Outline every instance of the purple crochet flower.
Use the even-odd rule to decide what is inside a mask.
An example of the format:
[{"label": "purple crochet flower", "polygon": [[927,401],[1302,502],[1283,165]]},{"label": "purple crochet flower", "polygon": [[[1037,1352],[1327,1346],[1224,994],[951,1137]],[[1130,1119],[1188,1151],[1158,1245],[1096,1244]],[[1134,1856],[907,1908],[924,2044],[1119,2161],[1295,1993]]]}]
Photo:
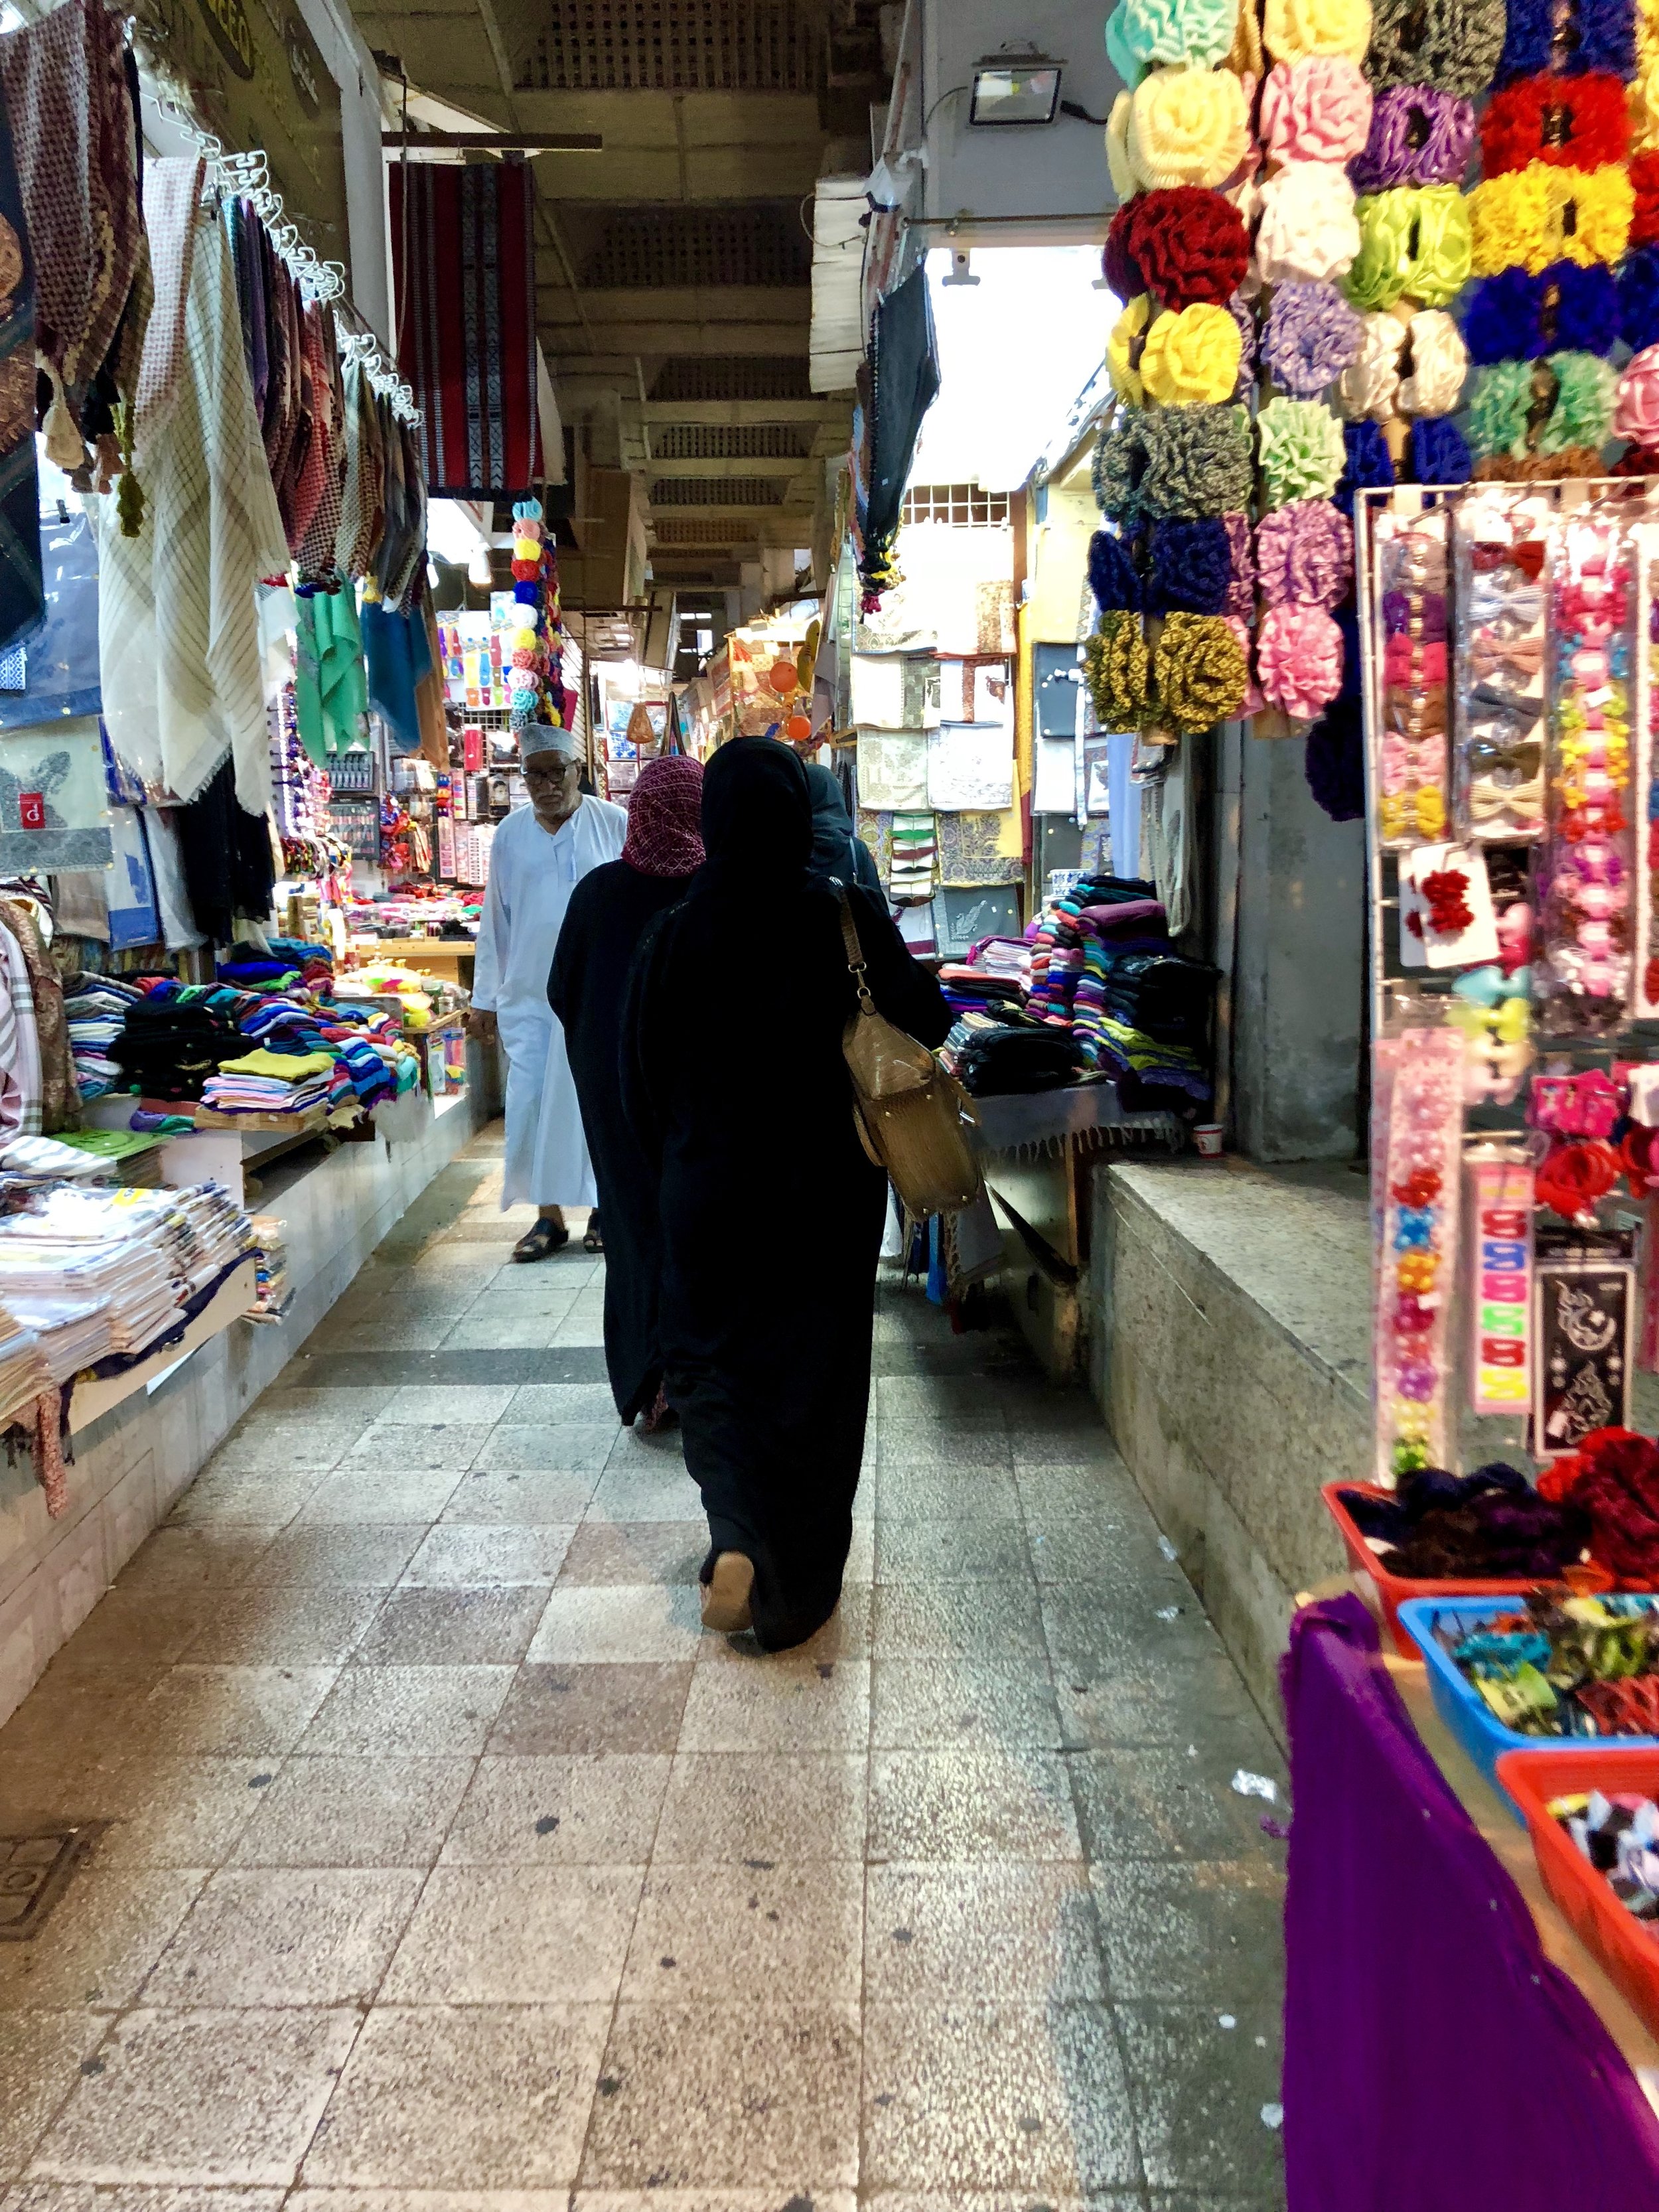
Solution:
[{"label": "purple crochet flower", "polygon": [[1364,333],[1362,319],[1330,283],[1289,280],[1276,286],[1262,346],[1263,357],[1279,383],[1298,399],[1311,399],[1326,389],[1359,354]]},{"label": "purple crochet flower", "polygon": [[1249,517],[1237,511],[1226,514],[1221,518],[1226,531],[1232,579],[1221,611],[1226,616],[1237,617],[1249,623],[1254,621],[1255,569]]},{"label": "purple crochet flower", "polygon": [[1276,509],[1263,519],[1256,532],[1255,556],[1262,597],[1271,607],[1296,602],[1334,608],[1346,596],[1353,580],[1352,530],[1346,518],[1327,501],[1302,499]]},{"label": "purple crochet flower", "polygon": [[1396,86],[1376,95],[1366,149],[1348,163],[1348,173],[1357,192],[1370,194],[1395,187],[1461,182],[1473,149],[1477,125],[1472,102],[1425,85]]}]

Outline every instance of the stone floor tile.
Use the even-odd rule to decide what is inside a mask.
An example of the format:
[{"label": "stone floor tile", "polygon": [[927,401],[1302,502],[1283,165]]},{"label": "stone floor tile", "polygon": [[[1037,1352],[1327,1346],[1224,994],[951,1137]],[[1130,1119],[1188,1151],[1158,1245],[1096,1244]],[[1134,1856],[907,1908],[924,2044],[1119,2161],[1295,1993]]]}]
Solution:
[{"label": "stone floor tile", "polygon": [[[258,1759],[201,1757],[135,1759],[102,1771],[96,1784],[60,1808],[107,1820],[112,1824],[98,1838],[96,1861],[100,1868],[140,1866],[180,1869],[215,1867],[227,1859],[242,1831],[257,1812],[272,1762]],[[0,1785],[0,1802],[8,1796]]]},{"label": "stone floor tile", "polygon": [[208,1459],[198,1479],[198,1484],[222,1477],[243,1478],[260,1474],[276,1475],[295,1469],[313,1468],[319,1474],[333,1468],[369,1424],[368,1419],[349,1410],[293,1419],[271,1411],[263,1399]]},{"label": "stone floor tile", "polygon": [[873,1521],[859,1519],[855,1510],[851,1541],[842,1575],[843,1588],[856,1585],[869,1585],[873,1582],[875,1574],[875,1529]]},{"label": "stone floor tile", "polygon": [[1055,1684],[1066,1744],[1074,1749],[1168,1745],[1224,1740],[1237,1746],[1237,1763],[1263,1770],[1274,1756],[1273,1741],[1232,1662],[1223,1654],[1206,1659],[1164,1662],[1146,1651],[1096,1678],[1057,1669]]},{"label": "stone floor tile", "polygon": [[1218,2006],[1236,2014],[1250,2003],[1274,2003],[1282,1997],[1284,1881],[1278,1869],[1255,1861],[1096,1865],[1093,1874],[1113,1996],[1119,2000],[1154,2000]]},{"label": "stone floor tile", "polygon": [[189,1665],[340,1664],[354,1651],[381,1604],[380,1593],[369,1588],[336,1589],[272,1584],[222,1591],[181,1656]]},{"label": "stone floor tile", "polygon": [[1060,1468],[1093,1470],[1110,1479],[1114,1486],[1133,1482],[1123,1461],[1097,1416],[1093,1426],[1076,1425],[1032,1427],[1017,1424],[1010,1416],[1007,1437],[1015,1469],[1021,1476],[1033,1471],[1040,1478],[1044,1471]]},{"label": "stone floor tile", "polygon": [[590,1521],[577,1528],[560,1571],[560,1586],[599,1587],[649,1583],[696,1584],[708,1548],[706,1529],[683,1521],[628,1522]]},{"label": "stone floor tile", "polygon": [[781,2196],[806,2185],[852,2186],[859,2176],[860,2031],[857,2007],[829,2005],[703,2006],[623,2003],[617,2009],[605,2057],[580,2176],[585,2185],[641,2190],[771,2186]]},{"label": "stone floor tile", "polygon": [[1046,2196],[1134,2183],[1139,2179],[1130,2100],[1110,2014],[1096,2004],[951,2004],[933,2007],[866,2003],[862,2188],[1000,2189]]},{"label": "stone floor tile", "polygon": [[1058,1750],[1061,1741],[1059,1717],[1047,1670],[1040,1662],[949,1658],[892,1658],[878,1654],[873,1669],[872,1745],[875,1750],[981,1746],[990,1749],[1009,1745],[1030,1745]]},{"label": "stone floor tile", "polygon": [[1184,2189],[1276,2201],[1283,2189],[1282,2133],[1262,2122],[1261,2108],[1281,2101],[1279,2049],[1279,2016],[1275,2008],[1255,2008],[1237,2012],[1235,2027],[1224,2030],[1213,2008],[1120,2003],[1115,2009],[1124,2041],[1146,2179],[1153,2191]]},{"label": "stone floor tile", "polygon": [[455,2191],[562,2189],[575,2180],[611,2014],[608,2005],[538,2005],[405,2008],[377,2007],[370,2013],[304,2162],[305,2202],[312,2186],[341,2185],[379,2190]]},{"label": "stone floor tile", "polygon": [[503,1419],[514,1424],[542,1425],[550,1430],[569,1425],[617,1424],[616,1407],[608,1383],[559,1385],[528,1385],[518,1387]]},{"label": "stone floor tile", "polygon": [[[1243,1859],[1265,1856],[1267,1848],[1259,1824],[1266,1808],[1259,1799],[1240,1797],[1229,1787],[1233,1768],[1212,1747],[1145,1747],[1067,1756],[1087,1856],[1093,1860]],[[1283,1785],[1283,1766],[1276,1755],[1266,1771]]]},{"label": "stone floor tile", "polygon": [[1110,1500],[1087,1506],[1034,1507],[1026,1491],[1026,1527],[1033,1571],[1040,1583],[1109,1582],[1168,1592],[1158,1602],[1181,1602],[1190,1596],[1190,1586],[1179,1569],[1161,1550],[1156,1526],[1142,1509],[1122,1509]]},{"label": "stone floor tile", "polygon": [[478,1468],[494,1471],[590,1471],[596,1475],[605,1467],[619,1431],[614,1417],[605,1422],[561,1426],[542,1422],[518,1423],[503,1422],[493,1428],[471,1463]]},{"label": "stone floor tile", "polygon": [[264,1527],[274,1531],[287,1524],[306,1506],[331,1470],[313,1459],[280,1472],[248,1472],[210,1469],[198,1477],[170,1510],[166,1526],[197,1526]]},{"label": "stone floor tile", "polygon": [[220,1871],[200,1893],[145,1985],[146,2005],[227,2008],[365,2006],[374,1995],[413,1910],[422,1877],[412,1869],[244,1868]]},{"label": "stone floor tile", "polygon": [[509,1349],[532,1351],[550,1349],[559,1340],[559,1325],[540,1315],[520,1311],[506,1316],[493,1313],[483,1318],[462,1317],[441,1339],[441,1348],[447,1352],[488,1352]]},{"label": "stone floor tile", "polygon": [[1082,1856],[1065,1762],[1058,1754],[1029,1747],[977,1747],[949,1750],[883,1752],[872,1755],[868,1855],[872,1863],[943,1860],[1073,1861]]},{"label": "stone floor tile", "polygon": [[[991,1379],[971,1376],[926,1377],[884,1375],[877,1379],[872,1390],[872,1409],[879,1418],[904,1423],[933,1422],[1002,1429],[1006,1393]],[[904,1341],[915,1341],[915,1316],[905,1314]]]},{"label": "stone floor tile", "polygon": [[0,2079],[6,2086],[0,2098],[0,2188],[21,2175],[35,2145],[80,2078],[80,2070],[107,2030],[107,2020],[90,2013],[38,2011],[0,2015]]},{"label": "stone floor tile", "polygon": [[90,2008],[112,2012],[131,2003],[207,1878],[204,1869],[105,1869],[94,1864],[77,1873],[46,1925],[28,1943],[0,1945],[0,2012]]},{"label": "stone floor tile", "polygon": [[710,1632],[702,1636],[698,1649],[698,1662],[704,1666],[782,1662],[793,1665],[868,1659],[872,1645],[872,1587],[867,1582],[846,1578],[839,1601],[830,1618],[810,1637],[781,1654],[767,1654],[750,1631],[725,1636]]},{"label": "stone floor tile", "polygon": [[324,1700],[338,1670],[331,1665],[207,1665],[185,1661],[169,1668],[152,1686],[131,1715],[135,1741],[161,1755],[278,1756],[293,1748]]},{"label": "stone floor tile", "polygon": [[611,1753],[603,1756],[490,1756],[479,1761],[442,1850],[442,1865],[642,1864],[650,1857],[672,1762],[665,1754]]},{"label": "stone floor tile", "polygon": [[88,2182],[268,2186],[289,2183],[358,2032],[358,2016],[350,2011],[138,2011],[114,2025],[97,2053],[97,2071],[80,2079],[68,2105],[42,2142],[29,2168],[30,2178]]},{"label": "stone floor tile", "polygon": [[694,1670],[690,1662],[560,1666],[521,1666],[489,1735],[489,1749],[492,1753],[672,1753],[678,1742],[684,1706]]},{"label": "stone floor tile", "polygon": [[537,1585],[550,1591],[574,1530],[568,1525],[480,1526],[460,1522],[442,1522],[433,1528],[404,1573],[403,1587],[478,1588]]},{"label": "stone floor tile", "polygon": [[538,1583],[503,1588],[404,1587],[386,1595],[355,1654],[356,1663],[374,1665],[445,1666],[516,1662],[522,1656],[545,1605],[545,1589]]},{"label": "stone floor tile", "polygon": [[581,1521],[599,1479],[596,1472],[576,1469],[499,1469],[477,1464],[465,1474],[440,1516],[441,1523],[537,1525],[556,1524],[573,1526]]},{"label": "stone floor tile", "polygon": [[[1012,1471],[1009,1443],[1000,1425],[927,1421],[898,1423],[884,1417],[878,1435],[878,1466],[884,1470],[891,1467],[937,1468],[956,1475],[956,1486],[967,1495],[974,1493],[976,1476],[988,1470]],[[1007,1490],[1014,1490],[1011,1477]]]},{"label": "stone floor tile", "polygon": [[[779,2191],[720,2190],[716,2191],[652,2189],[641,2191],[577,2191],[570,2197],[568,2212],[781,2212]],[[857,2212],[856,2192],[811,2185],[792,2192],[781,2212]]]},{"label": "stone floor tile", "polygon": [[428,1878],[420,1903],[386,1976],[381,1998],[390,2004],[604,2002],[616,1996],[641,1892],[644,1868],[568,1864],[551,1866],[439,1867]]},{"label": "stone floor tile", "polygon": [[447,1385],[435,1386],[404,1385],[395,1389],[380,1419],[387,1424],[419,1425],[459,1424],[490,1425],[504,1419],[514,1395],[512,1386]]},{"label": "stone floor tile", "polygon": [[118,1662],[76,1671],[51,1668],[0,1730],[0,1756],[21,1753],[57,1752],[70,1747],[82,1761],[100,1763],[127,1757],[133,1748],[138,1714],[152,1688],[167,1679],[168,1669],[147,1666],[129,1668]]},{"label": "stone floor tile", "polygon": [[143,1672],[177,1659],[221,1600],[221,1593],[192,1584],[171,1593],[131,1589],[125,1578],[103,1594],[86,1620],[52,1660],[52,1674],[62,1677],[114,1666]]},{"label": "stone floor tile", "polygon": [[1060,1582],[1040,1586],[1042,1619],[1055,1672],[1074,1686],[1105,1679],[1120,1668],[1137,1664],[1174,1665],[1190,1661],[1225,1662],[1224,1649],[1196,1596],[1188,1589],[1176,1594],[1158,1585],[1115,1582]]},{"label": "stone floor tile", "polygon": [[457,1756],[478,1754],[511,1685],[514,1669],[507,1666],[434,1667],[353,1667],[343,1671],[301,1742],[304,1752],[342,1754]]},{"label": "stone floor tile", "polygon": [[682,1753],[675,1759],[656,1833],[653,1865],[724,1861],[757,1864],[828,1860],[863,1860],[866,1812],[866,1759],[860,1752],[808,1753]]},{"label": "stone floor tile", "polygon": [[379,1384],[319,1388],[279,1382],[264,1393],[258,1403],[258,1411],[278,1421],[303,1420],[314,1415],[325,1419],[351,1417],[360,1419],[364,1426],[383,1413],[395,1394],[395,1386]]},{"label": "stone floor tile", "polygon": [[641,1899],[622,1986],[623,2001],[758,2005],[776,2002],[786,1992],[821,2002],[856,2003],[860,1996],[864,1877],[855,1863],[817,1861],[792,1864],[654,1864]]},{"label": "stone floor tile", "polygon": [[288,1583],[324,1586],[386,1588],[396,1583],[427,1533],[428,1522],[422,1521],[380,1525],[368,1523],[292,1526],[282,1534],[258,1560],[252,1578],[262,1584]]},{"label": "stone floor tile", "polygon": [[447,1468],[415,1465],[389,1452],[382,1463],[368,1463],[360,1459],[349,1460],[319,1486],[297,1517],[297,1524],[429,1522],[438,1516],[459,1484],[468,1461],[463,1456]]},{"label": "stone floor tile", "polygon": [[911,1580],[878,1584],[873,1591],[873,1644],[878,1660],[909,1657],[1002,1658],[1041,1662],[1045,1647],[1037,1588],[1028,1577],[1000,1583]]},{"label": "stone floor tile", "polygon": [[231,1584],[256,1579],[254,1570],[271,1547],[273,1539],[270,1528],[218,1527],[195,1528],[163,1526],[147,1540],[123,1570],[119,1588],[131,1598],[161,1593],[173,1594],[192,1586]]},{"label": "stone floor tile", "polygon": [[[1029,2191],[879,2191],[861,2199],[861,2212],[1037,2212]],[[1146,2212],[1146,2201],[1139,2189],[1104,2191],[1091,2191],[1085,2197],[1045,2193],[1040,2212]],[[1206,2208],[1182,2205],[1172,2212],[1206,2212]],[[1224,2212],[1220,2206],[1207,2208],[1207,2212]],[[1241,2208],[1241,2212],[1254,2212],[1254,2208]]]},{"label": "stone floor tile", "polygon": [[695,1585],[652,1583],[630,1586],[563,1586],[552,1591],[526,1656],[533,1663],[568,1664],[689,1659],[695,1657],[702,1637],[699,1594]]},{"label": "stone floor tile", "polygon": [[884,1443],[873,1486],[877,1516],[894,1519],[934,1519],[957,1516],[1018,1522],[1023,1516],[1022,1498],[1011,1472],[1002,1467],[958,1464],[947,1458],[933,1462],[899,1455],[903,1441],[902,1436],[894,1454],[888,1456]]},{"label": "stone floor tile", "polygon": [[876,1533],[876,1579],[882,1583],[915,1580],[983,1580],[1018,1583],[1029,1582],[1031,1572],[1023,1530],[1018,1522],[969,1518],[958,1516],[924,1519],[878,1519]]},{"label": "stone floor tile", "polygon": [[434,1863],[473,1770],[470,1758],[330,1756],[299,1753],[288,1759],[258,1793],[256,1808],[230,1856],[232,1864],[246,1867],[426,1869]]},{"label": "stone floor tile", "polygon": [[866,1996],[872,2002],[946,2004],[964,1999],[1030,2001],[1099,2000],[1107,1995],[1098,1913],[1082,1863],[983,1863],[872,1867],[866,1893],[865,1971]]},{"label": "stone floor tile", "polygon": [[701,1665],[696,1670],[685,1708],[679,1747],[690,1752],[836,1751],[864,1748],[867,1742],[870,1666],[863,1660],[811,1662],[758,1656],[747,1665]]},{"label": "stone floor tile", "polygon": [[678,1460],[653,1460],[618,1465],[613,1462],[601,1477],[587,1510],[587,1520],[621,1522],[675,1521],[696,1524],[706,1540],[706,1517],[700,1492]]}]

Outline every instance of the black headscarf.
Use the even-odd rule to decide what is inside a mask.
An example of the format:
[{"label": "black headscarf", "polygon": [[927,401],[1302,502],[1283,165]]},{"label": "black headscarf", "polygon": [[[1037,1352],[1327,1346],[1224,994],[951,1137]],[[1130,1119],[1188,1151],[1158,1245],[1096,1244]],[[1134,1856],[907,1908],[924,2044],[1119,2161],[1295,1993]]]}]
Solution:
[{"label": "black headscarf", "polygon": [[813,846],[809,865],[810,874],[816,879],[835,878],[845,883],[860,882],[880,896],[881,882],[873,857],[857,837],[842,787],[830,769],[813,763],[805,768],[813,813]]},{"label": "black headscarf", "polygon": [[707,861],[695,881],[694,890],[751,893],[760,887],[773,894],[802,887],[813,845],[812,805],[806,770],[793,749],[774,739],[743,737],[720,746],[704,771],[701,809],[702,829]]}]

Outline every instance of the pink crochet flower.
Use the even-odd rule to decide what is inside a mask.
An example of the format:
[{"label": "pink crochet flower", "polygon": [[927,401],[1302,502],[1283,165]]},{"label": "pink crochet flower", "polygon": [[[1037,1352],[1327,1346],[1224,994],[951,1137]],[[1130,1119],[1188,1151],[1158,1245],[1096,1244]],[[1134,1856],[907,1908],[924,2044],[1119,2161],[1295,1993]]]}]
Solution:
[{"label": "pink crochet flower", "polygon": [[1229,629],[1234,635],[1243,654],[1247,673],[1247,688],[1244,699],[1239,709],[1239,720],[1249,720],[1263,710],[1266,702],[1253,675],[1249,673],[1251,668],[1255,642],[1249,625],[1241,617],[1230,614],[1224,617]]},{"label": "pink crochet flower", "polygon": [[1614,434],[1644,448],[1659,442],[1659,344],[1652,344],[1634,354],[1622,372],[1618,392],[1613,423]]},{"label": "pink crochet flower", "polygon": [[1297,602],[1272,608],[1262,619],[1257,640],[1257,675],[1266,700],[1297,720],[1312,720],[1334,697],[1341,684],[1344,646],[1340,629],[1324,608]]},{"label": "pink crochet flower", "polygon": [[1370,133],[1373,104],[1371,90],[1359,66],[1341,55],[1316,54],[1293,64],[1276,63],[1265,80],[1261,110],[1262,135],[1269,156],[1279,162],[1304,161],[1344,162],[1363,152]]}]

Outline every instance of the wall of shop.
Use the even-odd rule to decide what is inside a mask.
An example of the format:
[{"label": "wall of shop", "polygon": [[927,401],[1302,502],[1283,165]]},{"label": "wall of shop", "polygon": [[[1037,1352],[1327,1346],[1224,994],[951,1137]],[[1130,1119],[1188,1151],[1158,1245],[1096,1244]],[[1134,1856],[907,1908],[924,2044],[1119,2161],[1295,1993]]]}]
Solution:
[{"label": "wall of shop", "polygon": [[[398,1135],[343,1144],[270,1205],[284,1224],[294,1300],[280,1324],[238,1322],[204,1346],[161,1385],[135,1395],[76,1436],[66,1513],[52,1520],[26,1452],[10,1466],[0,1462],[0,1723],[3,1722],[242,1415],[297,1353],[371,1253],[441,1170],[453,1159],[492,1108],[488,1085],[480,1081],[435,1113],[422,1095],[409,1097],[391,1110]],[[474,1074],[487,1075],[474,1048]]]},{"label": "wall of shop", "polygon": [[339,89],[350,258],[349,289],[357,307],[380,337],[391,343],[391,295],[380,73],[344,0],[295,0],[299,12],[323,53]]}]

